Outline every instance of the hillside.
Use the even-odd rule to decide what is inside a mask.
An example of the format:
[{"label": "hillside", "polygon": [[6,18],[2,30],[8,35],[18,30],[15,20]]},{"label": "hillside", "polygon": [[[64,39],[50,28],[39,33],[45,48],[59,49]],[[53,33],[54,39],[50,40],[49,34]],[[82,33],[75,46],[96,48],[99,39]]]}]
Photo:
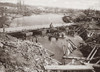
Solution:
[{"label": "hillside", "polygon": [[12,7],[16,7],[16,4],[10,3],[4,3],[0,2],[0,6],[5,6]]},{"label": "hillside", "polygon": [[[14,4],[13,3],[2,3],[2,2],[0,2],[0,5],[2,7],[6,6],[6,7],[11,7],[11,8],[9,8],[9,9],[13,8],[14,9],[16,7],[20,8],[20,5],[22,8],[21,8],[23,10],[25,11],[26,10],[28,9],[29,10],[32,11],[34,14],[40,14],[40,13],[68,13],[68,12],[73,11],[72,9],[66,9],[66,8],[57,8],[57,7],[45,7],[45,6],[30,6],[30,5],[23,5],[23,4],[22,5],[20,3]],[[24,8],[26,7],[27,9]],[[25,9],[25,10],[24,9]]]}]

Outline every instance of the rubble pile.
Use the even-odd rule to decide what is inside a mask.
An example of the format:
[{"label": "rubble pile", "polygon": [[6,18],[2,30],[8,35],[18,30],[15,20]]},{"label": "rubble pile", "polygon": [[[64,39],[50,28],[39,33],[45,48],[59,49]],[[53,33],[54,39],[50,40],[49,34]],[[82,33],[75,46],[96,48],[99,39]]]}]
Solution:
[{"label": "rubble pile", "polygon": [[51,58],[45,49],[39,44],[34,43],[30,41],[26,40],[22,41],[24,40],[19,40],[15,38],[8,36],[9,37],[8,39],[5,35],[5,40],[1,39],[0,42],[0,68],[2,71],[3,72],[44,72],[44,66],[47,65],[58,64],[55,60]]}]

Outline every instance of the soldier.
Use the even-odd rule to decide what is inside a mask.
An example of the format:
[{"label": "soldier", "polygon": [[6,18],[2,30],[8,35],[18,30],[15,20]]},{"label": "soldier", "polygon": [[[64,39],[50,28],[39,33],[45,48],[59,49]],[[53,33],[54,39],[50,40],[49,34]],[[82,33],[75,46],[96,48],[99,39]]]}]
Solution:
[{"label": "soldier", "polygon": [[38,43],[38,38],[36,36],[36,43]]},{"label": "soldier", "polygon": [[53,28],[52,22],[50,25],[50,28]]}]

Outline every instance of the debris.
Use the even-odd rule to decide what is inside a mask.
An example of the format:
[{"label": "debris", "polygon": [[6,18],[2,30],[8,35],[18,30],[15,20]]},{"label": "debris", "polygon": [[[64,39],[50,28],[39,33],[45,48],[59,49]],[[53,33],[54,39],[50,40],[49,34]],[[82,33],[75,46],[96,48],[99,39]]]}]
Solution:
[{"label": "debris", "polygon": [[[49,54],[46,52],[45,48],[43,48],[39,43],[39,45],[27,40],[19,40],[15,38],[12,38],[16,40],[13,40],[11,39],[12,37],[7,38],[5,35],[5,41],[4,39],[0,40],[1,45],[0,50],[0,62],[4,65],[5,71],[1,71],[4,72],[43,72],[44,70],[44,66],[47,65],[57,65],[58,63],[58,62],[51,58]],[[1,67],[3,67],[4,66],[0,66],[0,67],[0,69],[2,69]],[[4,45],[2,48],[2,44]]]}]

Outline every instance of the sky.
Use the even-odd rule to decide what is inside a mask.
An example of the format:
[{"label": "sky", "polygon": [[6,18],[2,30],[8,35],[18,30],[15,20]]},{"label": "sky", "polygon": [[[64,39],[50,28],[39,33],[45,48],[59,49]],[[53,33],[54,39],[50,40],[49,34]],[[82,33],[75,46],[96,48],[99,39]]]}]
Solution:
[{"label": "sky", "polygon": [[[67,8],[80,9],[86,9],[90,8],[99,9],[100,11],[100,0],[21,0],[22,1],[24,1],[24,3],[30,5],[43,6],[54,7]],[[2,2],[8,2],[17,3],[17,1],[20,1],[20,0],[0,0]]]}]

